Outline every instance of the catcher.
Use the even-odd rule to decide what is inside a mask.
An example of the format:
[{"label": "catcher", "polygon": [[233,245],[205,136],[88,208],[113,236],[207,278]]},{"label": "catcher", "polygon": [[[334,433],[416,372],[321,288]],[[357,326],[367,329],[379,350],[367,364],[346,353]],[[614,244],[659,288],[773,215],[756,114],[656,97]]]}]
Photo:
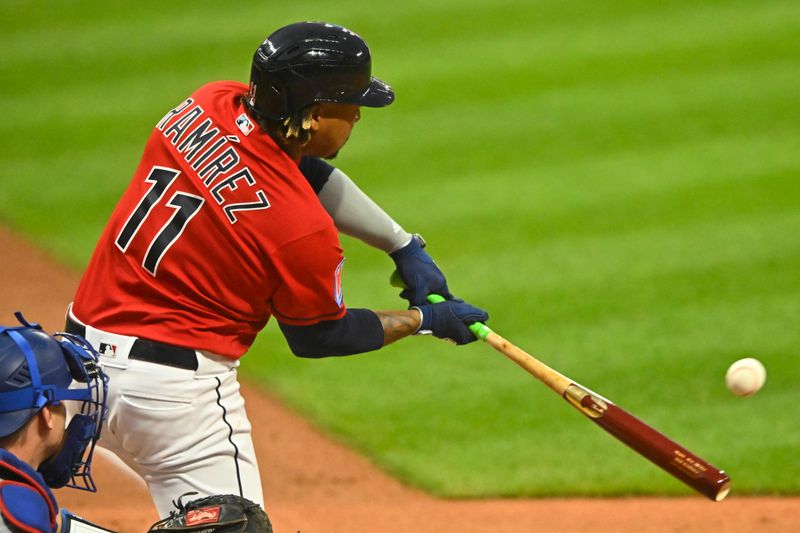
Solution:
[{"label": "catcher", "polygon": [[[90,468],[95,444],[99,436],[105,414],[106,377],[98,362],[98,356],[84,340],[76,336],[64,334],[53,337],[44,332],[38,324],[30,323],[17,313],[21,326],[11,327],[0,326],[0,532],[50,533],[71,531],[72,522],[89,523],[59,508],[51,489],[65,486],[95,492]],[[72,415],[68,425],[67,402],[80,404],[79,410]],[[95,531],[104,531],[93,525]]]}]

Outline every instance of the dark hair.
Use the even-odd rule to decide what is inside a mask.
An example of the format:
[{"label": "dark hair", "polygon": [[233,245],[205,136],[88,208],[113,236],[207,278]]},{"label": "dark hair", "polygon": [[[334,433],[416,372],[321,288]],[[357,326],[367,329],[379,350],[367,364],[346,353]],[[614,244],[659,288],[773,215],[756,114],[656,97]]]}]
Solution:
[{"label": "dark hair", "polygon": [[252,112],[250,114],[253,119],[259,124],[259,126],[281,145],[286,145],[292,142],[293,138],[301,146],[305,146],[311,139],[312,133],[311,128],[311,124],[313,109],[316,104],[311,104],[281,120],[269,119]]}]

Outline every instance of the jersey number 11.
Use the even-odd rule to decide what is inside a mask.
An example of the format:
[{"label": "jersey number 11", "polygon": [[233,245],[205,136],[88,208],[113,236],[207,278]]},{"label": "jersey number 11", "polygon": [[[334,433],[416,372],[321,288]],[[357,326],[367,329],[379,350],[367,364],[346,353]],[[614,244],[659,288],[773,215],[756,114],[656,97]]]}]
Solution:
[{"label": "jersey number 11", "polygon": [[[174,213],[158,232],[151,242],[142,261],[143,268],[154,277],[159,264],[163,256],[181,235],[187,224],[198,211],[205,201],[202,197],[178,191],[173,194],[166,205],[174,209]],[[124,254],[130,243],[153,208],[157,204],[180,173],[178,170],[158,166],[154,166],[145,180],[152,185],[131,214],[123,227],[116,240],[116,245]]]}]

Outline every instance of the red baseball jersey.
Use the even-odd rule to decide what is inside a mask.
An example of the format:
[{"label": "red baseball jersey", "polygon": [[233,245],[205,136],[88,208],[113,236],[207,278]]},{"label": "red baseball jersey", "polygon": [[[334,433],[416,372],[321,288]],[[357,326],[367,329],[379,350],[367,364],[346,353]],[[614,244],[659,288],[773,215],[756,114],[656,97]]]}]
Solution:
[{"label": "red baseball jersey", "polygon": [[272,315],[286,324],[305,325],[342,317],[346,312],[341,293],[341,272],[344,260],[335,226],[296,164],[246,113],[241,100],[248,86],[234,82],[213,82],[198,89],[191,97],[166,114],[153,130],[136,173],[108,222],[80,283],[72,308],[77,319],[101,330],[153,340],[237,358],[245,352]]}]

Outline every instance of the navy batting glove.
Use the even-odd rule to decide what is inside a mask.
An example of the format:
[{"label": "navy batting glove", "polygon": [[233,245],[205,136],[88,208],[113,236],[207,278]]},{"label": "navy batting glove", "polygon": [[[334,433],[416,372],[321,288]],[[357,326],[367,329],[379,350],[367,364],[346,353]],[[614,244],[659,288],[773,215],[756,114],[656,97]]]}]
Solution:
[{"label": "navy batting glove", "polygon": [[449,292],[445,276],[428,253],[424,250],[425,242],[419,235],[414,235],[409,244],[390,254],[396,266],[398,272],[406,288],[400,293],[401,297],[408,300],[411,306],[421,306],[427,303],[426,298],[428,294],[438,294],[449,300],[455,297]]},{"label": "navy batting glove", "polygon": [[467,327],[476,322],[486,322],[489,317],[488,313],[459,299],[452,299],[437,303],[412,307],[422,312],[422,322],[416,334],[432,334],[437,337],[451,341],[459,345],[467,344],[478,339]]}]

